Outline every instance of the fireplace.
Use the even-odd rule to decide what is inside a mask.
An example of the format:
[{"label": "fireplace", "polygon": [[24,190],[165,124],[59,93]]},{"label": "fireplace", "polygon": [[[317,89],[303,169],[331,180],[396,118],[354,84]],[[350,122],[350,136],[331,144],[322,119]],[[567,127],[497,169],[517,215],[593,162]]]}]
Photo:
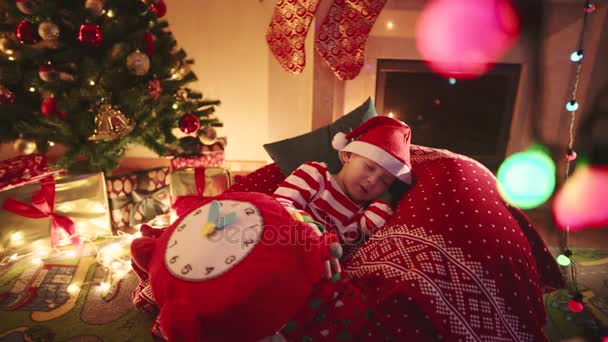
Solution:
[{"label": "fireplace", "polygon": [[376,106],[379,113],[392,116],[405,122],[412,127],[412,143],[427,146],[447,149],[476,159],[495,172],[505,157],[514,105],[521,69],[520,64],[498,64],[490,72],[475,80],[457,81],[453,79],[447,79],[435,74],[421,61],[379,59],[376,82]]}]

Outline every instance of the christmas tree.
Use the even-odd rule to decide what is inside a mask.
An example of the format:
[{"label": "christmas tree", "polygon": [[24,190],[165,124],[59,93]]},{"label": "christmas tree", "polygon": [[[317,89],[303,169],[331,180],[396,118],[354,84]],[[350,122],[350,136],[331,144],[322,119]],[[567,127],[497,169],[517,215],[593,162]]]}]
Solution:
[{"label": "christmas tree", "polygon": [[40,152],[47,152],[49,145],[60,143],[66,147],[66,152],[57,166],[74,170],[108,172],[117,167],[128,143],[142,144],[161,156],[198,154],[204,140],[221,122],[212,114],[219,101],[204,99],[202,94],[186,86],[197,79],[190,67],[194,60],[187,59],[186,52],[179,48],[165,21],[160,19],[167,12],[164,0],[141,1],[137,0],[71,0],[55,1],[33,0],[0,0],[0,143],[18,140],[35,142]]}]

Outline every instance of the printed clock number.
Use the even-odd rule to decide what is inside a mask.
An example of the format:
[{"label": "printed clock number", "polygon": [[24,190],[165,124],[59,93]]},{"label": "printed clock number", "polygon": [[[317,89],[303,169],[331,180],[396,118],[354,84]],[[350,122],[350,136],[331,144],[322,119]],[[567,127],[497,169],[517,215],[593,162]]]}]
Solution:
[{"label": "printed clock number", "polygon": [[199,209],[194,212],[193,216],[196,216],[202,213],[202,209],[199,208]]},{"label": "printed clock number", "polygon": [[214,271],[214,267],[206,267],[206,271],[205,275],[209,275],[210,273]]},{"label": "printed clock number", "polygon": [[236,256],[232,255],[228,257],[227,257],[225,261],[226,264],[229,265],[233,263],[236,259]]},{"label": "printed clock number", "polygon": [[182,224],[179,226],[178,226],[176,230],[180,232],[186,227],[186,224],[184,223]]},{"label": "printed clock number", "polygon": [[192,272],[192,266],[189,264],[186,265],[182,268],[181,273],[184,275],[188,274],[191,270]]},{"label": "printed clock number", "polygon": [[253,208],[249,207],[244,210],[244,211],[247,216],[249,216],[255,214],[255,210]]},{"label": "printed clock number", "polygon": [[170,263],[173,264],[178,261],[179,256],[174,256],[170,259]]},{"label": "printed clock number", "polygon": [[167,247],[170,248],[171,248],[175,246],[176,244],[177,246],[177,240],[174,240],[172,244]]}]

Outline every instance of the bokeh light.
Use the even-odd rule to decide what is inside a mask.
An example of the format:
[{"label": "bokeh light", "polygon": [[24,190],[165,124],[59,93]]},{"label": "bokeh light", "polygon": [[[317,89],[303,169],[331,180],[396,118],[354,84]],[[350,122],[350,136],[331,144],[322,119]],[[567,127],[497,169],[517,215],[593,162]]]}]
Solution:
[{"label": "bokeh light", "polygon": [[583,58],[583,54],[582,50],[577,50],[579,51],[575,51],[571,54],[570,58],[572,62],[578,62],[582,60]]},{"label": "bokeh light", "polygon": [[471,79],[480,76],[491,68],[515,42],[519,33],[519,19],[512,5],[510,0],[435,0],[428,3],[421,14],[417,23],[416,32],[416,43],[418,51],[432,70],[446,77],[454,77],[458,79]]},{"label": "bokeh light", "polygon": [[545,202],[551,195],[555,187],[555,174],[556,170],[554,162],[543,149],[538,147],[525,151],[514,154],[507,158],[499,168],[497,175],[500,193],[505,200],[512,205],[524,209],[528,209],[533,208]]},{"label": "bokeh light", "polygon": [[571,263],[571,262],[570,258],[563,254],[561,254],[556,258],[557,262],[560,266],[565,267],[569,266]]},{"label": "bokeh light", "polygon": [[575,231],[585,228],[601,228],[608,227],[608,166],[592,165],[587,165],[581,163],[557,193],[553,202],[553,213],[556,223],[562,230],[569,226],[571,230]]}]

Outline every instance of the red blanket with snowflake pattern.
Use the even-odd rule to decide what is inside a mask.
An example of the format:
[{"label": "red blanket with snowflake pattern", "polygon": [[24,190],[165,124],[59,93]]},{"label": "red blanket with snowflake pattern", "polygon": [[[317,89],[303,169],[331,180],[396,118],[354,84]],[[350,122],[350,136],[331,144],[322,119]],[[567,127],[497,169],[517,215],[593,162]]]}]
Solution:
[{"label": "red blanket with snowflake pattern", "polygon": [[[499,341],[545,341],[542,330],[546,317],[542,300],[543,293],[563,286],[563,279],[557,266],[542,240],[524,214],[520,210],[505,203],[496,190],[496,179],[484,166],[473,160],[448,151],[412,146],[411,157],[416,183],[400,202],[391,220],[367,242],[348,255],[343,261],[344,273],[354,287],[372,299],[374,317],[353,332],[358,339],[376,340],[390,338],[398,340]],[[284,177],[273,163],[249,175],[233,186],[232,191],[255,191],[272,193]],[[312,324],[305,335],[322,337]],[[330,318],[332,312],[323,312]]]}]

